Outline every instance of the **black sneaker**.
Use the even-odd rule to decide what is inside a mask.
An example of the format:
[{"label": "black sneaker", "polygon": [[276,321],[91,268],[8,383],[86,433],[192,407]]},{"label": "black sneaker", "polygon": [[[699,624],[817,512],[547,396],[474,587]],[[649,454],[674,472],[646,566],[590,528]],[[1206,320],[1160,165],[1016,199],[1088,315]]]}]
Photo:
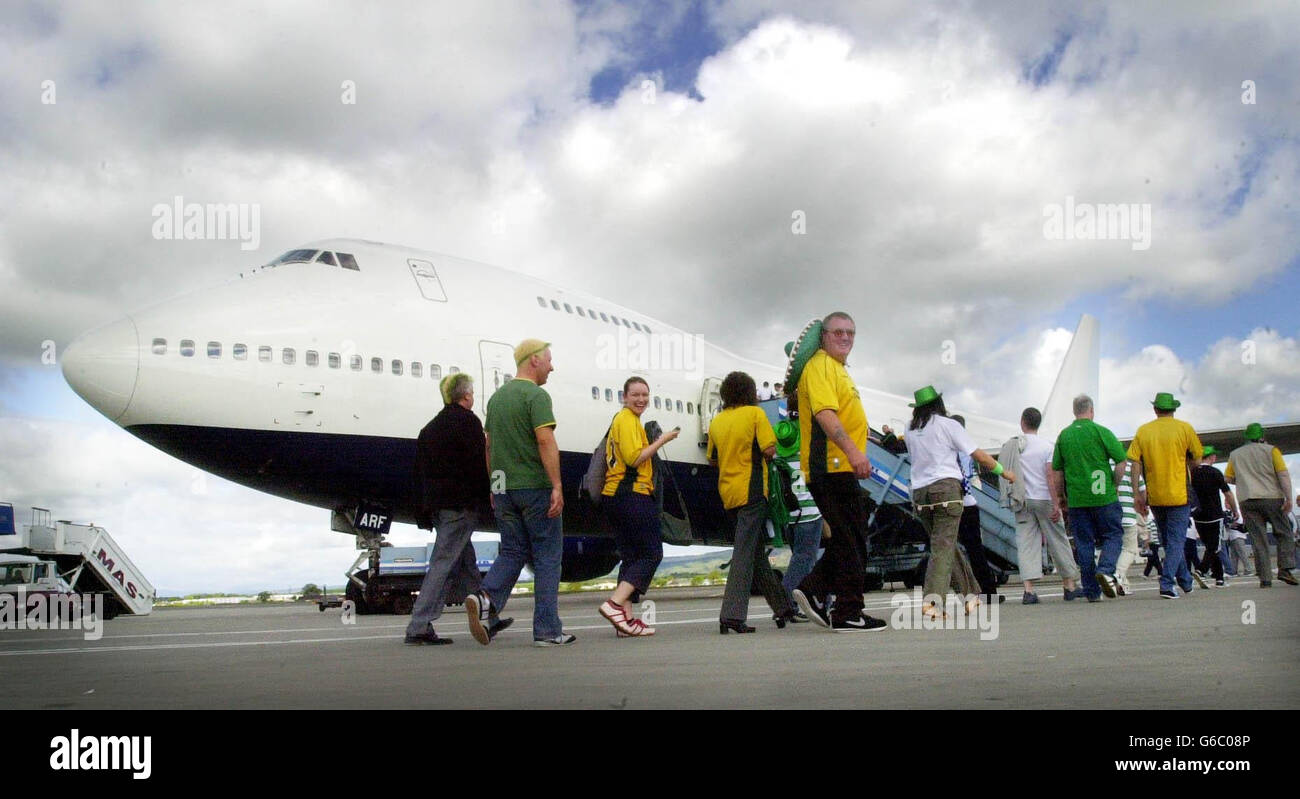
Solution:
[{"label": "black sneaker", "polygon": [[424,632],[414,635],[410,634],[406,634],[404,638],[404,643],[410,645],[438,645],[453,644],[453,639],[439,637],[434,629],[430,626]]},{"label": "black sneaker", "polygon": [[489,640],[512,625],[514,620],[513,617],[508,617],[504,618],[498,618],[491,621],[487,628]]},{"label": "black sneaker", "polygon": [[791,592],[801,612],[811,621],[824,628],[830,628],[831,624],[826,605],[815,597],[806,595],[802,590],[796,588]]},{"label": "black sneaker", "polygon": [[1161,589],[1159,593],[1160,598],[1165,599],[1170,599],[1177,600],[1179,597],[1176,591],[1172,589]]},{"label": "black sneaker", "polygon": [[864,614],[857,617],[833,622],[830,629],[834,632],[869,632],[883,630],[889,625],[883,620]]}]

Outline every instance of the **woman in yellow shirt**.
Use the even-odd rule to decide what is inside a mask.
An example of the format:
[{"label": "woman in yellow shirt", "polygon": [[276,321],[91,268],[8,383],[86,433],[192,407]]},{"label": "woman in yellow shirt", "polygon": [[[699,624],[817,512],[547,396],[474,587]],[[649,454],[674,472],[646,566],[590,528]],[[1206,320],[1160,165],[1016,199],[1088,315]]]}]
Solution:
[{"label": "woman in yellow shirt", "polygon": [[624,406],[613,419],[606,443],[606,474],[601,504],[610,522],[621,559],[617,585],[611,596],[599,608],[599,613],[612,624],[620,637],[653,635],[655,631],[633,615],[633,607],[648,588],[663,556],[658,506],[654,496],[652,457],[663,445],[677,437],[678,429],[666,432],[651,444],[639,419],[648,406],[650,395],[647,382],[639,377],[631,377],[625,383],[623,392]]},{"label": "woman in yellow shirt", "polygon": [[753,378],[742,372],[733,372],[723,379],[719,392],[724,408],[710,421],[707,448],[709,460],[719,469],[719,493],[735,529],[733,551],[720,616],[720,632],[752,633],[756,629],[746,624],[751,585],[757,583],[772,610],[779,629],[795,616],[793,606],[767,561],[764,523],[767,516],[767,467],[765,461],[774,455],[776,444],[774,431],[765,413],[757,405],[757,392]]}]

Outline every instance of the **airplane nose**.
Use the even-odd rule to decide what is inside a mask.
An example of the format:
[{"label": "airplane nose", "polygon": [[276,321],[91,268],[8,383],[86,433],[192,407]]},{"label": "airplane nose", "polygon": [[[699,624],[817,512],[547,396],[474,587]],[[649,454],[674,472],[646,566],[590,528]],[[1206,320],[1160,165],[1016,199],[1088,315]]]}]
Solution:
[{"label": "airplane nose", "polygon": [[84,334],[73,342],[65,351],[62,360],[62,369],[65,379],[73,390],[94,408],[111,420],[116,421],[125,413],[134,392],[139,368],[139,343],[137,329],[130,317],[123,318]]}]

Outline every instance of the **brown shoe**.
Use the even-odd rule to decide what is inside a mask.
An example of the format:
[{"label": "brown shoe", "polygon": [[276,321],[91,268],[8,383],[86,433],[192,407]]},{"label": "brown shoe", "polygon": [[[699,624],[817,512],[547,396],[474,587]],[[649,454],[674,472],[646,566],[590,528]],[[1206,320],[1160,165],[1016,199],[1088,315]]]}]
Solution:
[{"label": "brown shoe", "polygon": [[1291,574],[1290,570],[1278,570],[1277,578],[1283,582],[1293,586],[1300,585],[1300,582]]}]

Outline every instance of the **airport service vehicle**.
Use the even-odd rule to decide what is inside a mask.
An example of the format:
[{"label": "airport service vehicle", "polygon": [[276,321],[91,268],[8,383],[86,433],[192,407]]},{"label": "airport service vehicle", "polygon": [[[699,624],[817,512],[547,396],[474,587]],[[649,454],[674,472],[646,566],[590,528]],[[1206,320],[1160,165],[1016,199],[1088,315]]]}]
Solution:
[{"label": "airport service vehicle", "polygon": [[52,561],[40,559],[34,556],[8,553],[0,553],[0,593],[18,594],[21,590],[27,596],[42,594],[47,596],[73,593],[71,586],[58,573],[56,564]]},{"label": "airport service vehicle", "polygon": [[[373,559],[370,547],[358,557],[346,574],[348,580],[345,591],[346,599],[352,601],[357,614],[389,613],[403,615],[410,613],[429,566],[434,547],[433,542],[421,547],[399,547],[385,546],[378,549],[377,560]],[[499,545],[493,541],[473,541],[478,571],[484,577],[497,556]],[[467,596],[459,584],[448,584],[447,605],[462,604]],[[359,568],[364,560],[372,560],[365,568]],[[324,610],[328,603],[322,602],[319,609]]]},{"label": "airport service vehicle", "polygon": [[51,524],[49,509],[32,507],[32,523],[19,526],[15,524],[12,504],[0,502],[0,554],[7,576],[40,578],[54,593],[104,594],[104,618],[112,618],[120,614],[148,615],[152,610],[156,590],[103,527],[60,520]]}]

